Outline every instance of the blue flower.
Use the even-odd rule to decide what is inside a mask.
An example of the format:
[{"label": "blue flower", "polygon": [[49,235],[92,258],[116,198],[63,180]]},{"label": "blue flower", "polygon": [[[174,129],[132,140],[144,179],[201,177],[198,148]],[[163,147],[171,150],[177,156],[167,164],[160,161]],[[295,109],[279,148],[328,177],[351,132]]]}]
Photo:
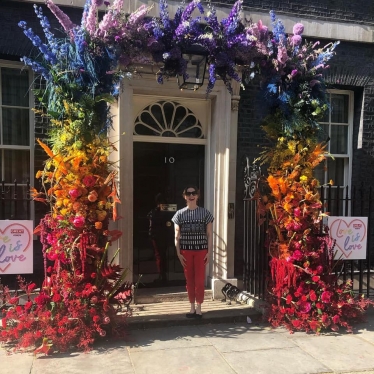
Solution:
[{"label": "blue flower", "polygon": [[278,89],[277,85],[273,83],[269,83],[267,86],[267,90],[271,93],[276,94],[278,90]]}]

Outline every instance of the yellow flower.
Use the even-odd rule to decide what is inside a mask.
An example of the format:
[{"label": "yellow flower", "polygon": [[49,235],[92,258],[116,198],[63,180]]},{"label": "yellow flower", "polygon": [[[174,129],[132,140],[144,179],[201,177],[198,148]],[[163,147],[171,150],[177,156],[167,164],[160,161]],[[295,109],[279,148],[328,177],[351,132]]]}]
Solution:
[{"label": "yellow flower", "polygon": [[60,210],[60,214],[64,216],[68,213],[68,209],[64,208]]},{"label": "yellow flower", "polygon": [[308,177],[304,175],[303,174],[300,178],[300,182],[302,183],[306,183],[308,181]]}]

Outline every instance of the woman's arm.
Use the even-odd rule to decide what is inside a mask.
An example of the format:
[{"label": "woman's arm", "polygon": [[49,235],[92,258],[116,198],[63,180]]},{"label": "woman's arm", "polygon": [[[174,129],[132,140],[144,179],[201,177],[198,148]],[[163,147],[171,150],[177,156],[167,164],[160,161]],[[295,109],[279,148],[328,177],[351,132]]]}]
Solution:
[{"label": "woman's arm", "polygon": [[205,264],[207,264],[208,263],[213,250],[213,226],[211,221],[210,223],[208,223],[206,227],[206,231],[208,246],[208,252],[204,259]]},{"label": "woman's arm", "polygon": [[186,263],[186,259],[185,258],[180,252],[180,229],[179,225],[175,224],[174,226],[175,232],[175,244],[177,255],[183,267],[185,267]]}]

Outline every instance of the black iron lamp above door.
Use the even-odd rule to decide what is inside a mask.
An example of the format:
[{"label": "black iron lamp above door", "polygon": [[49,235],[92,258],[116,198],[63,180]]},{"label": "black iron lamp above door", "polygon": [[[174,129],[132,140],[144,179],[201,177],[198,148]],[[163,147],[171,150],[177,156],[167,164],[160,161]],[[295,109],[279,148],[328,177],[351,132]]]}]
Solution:
[{"label": "black iron lamp above door", "polygon": [[187,65],[186,70],[186,75],[177,75],[178,84],[180,89],[197,90],[203,85],[206,68],[207,57],[207,53],[206,49],[199,45],[193,45],[188,48],[182,51],[182,58],[186,61]]}]

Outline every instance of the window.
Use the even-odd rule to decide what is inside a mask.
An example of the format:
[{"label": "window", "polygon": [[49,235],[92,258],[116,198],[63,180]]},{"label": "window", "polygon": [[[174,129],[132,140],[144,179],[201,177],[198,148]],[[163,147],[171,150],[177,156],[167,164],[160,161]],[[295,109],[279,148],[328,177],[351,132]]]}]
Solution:
[{"label": "window", "polygon": [[[332,180],[334,186],[331,192],[331,199],[336,201],[336,208],[331,209],[330,213],[339,214],[344,214],[342,205],[337,201],[343,198],[343,194],[346,190],[343,187],[348,186],[350,190],[351,176],[352,152],[353,107],[353,91],[332,90],[328,92],[329,97],[330,109],[320,123],[322,129],[322,133],[320,137],[321,141],[330,138],[327,146],[327,150],[331,155],[325,162],[320,164],[315,170],[315,175],[321,184],[325,184]],[[342,187],[337,192],[337,186]]]},{"label": "window", "polygon": [[[30,177],[32,156],[31,149],[32,144],[31,140],[31,128],[32,113],[31,109],[32,105],[32,98],[31,91],[29,90],[31,83],[29,71],[25,69],[21,70],[23,65],[10,64],[0,62],[0,175],[1,181],[0,190],[2,202],[0,209],[0,219],[26,219],[23,199],[27,198],[26,184]],[[17,182],[17,190],[14,186],[15,181]],[[15,198],[20,200],[15,204]]]}]

